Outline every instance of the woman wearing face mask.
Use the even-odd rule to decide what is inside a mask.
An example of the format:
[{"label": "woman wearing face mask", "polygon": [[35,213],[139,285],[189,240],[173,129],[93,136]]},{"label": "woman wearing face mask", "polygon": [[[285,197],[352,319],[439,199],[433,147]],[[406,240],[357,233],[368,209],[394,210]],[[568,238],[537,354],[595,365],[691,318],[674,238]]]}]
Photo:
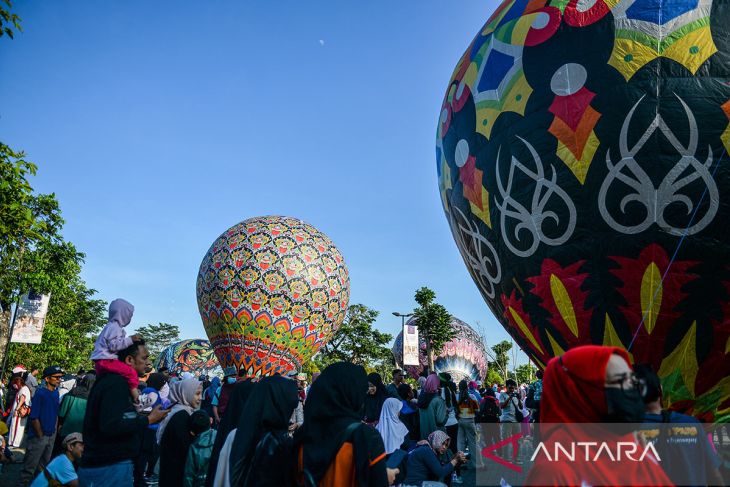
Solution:
[{"label": "woman wearing face mask", "polygon": [[170,394],[169,398],[172,405],[171,411],[160,424],[157,434],[160,446],[160,464],[159,487],[178,487],[183,485],[185,461],[190,445],[194,439],[190,432],[189,423],[189,416],[200,407],[202,392],[202,384],[195,379],[187,379],[170,384]]},{"label": "woman wearing face mask", "polygon": [[458,452],[449,462],[442,465],[438,458],[445,455],[450,445],[450,438],[446,433],[440,430],[436,430],[428,436],[428,445],[423,445],[419,442],[420,446],[409,454],[407,466],[407,474],[403,485],[411,485],[420,486],[426,481],[443,481],[449,478],[455,468],[465,462],[465,457],[462,452]]},{"label": "woman wearing face mask", "polygon": [[[642,423],[644,411],[641,383],[636,378],[630,366],[628,353],[621,348],[590,345],[574,348],[549,362],[544,373],[541,404],[540,433],[545,449],[537,452],[555,452],[556,443],[567,449],[577,442],[598,442],[616,454],[620,442],[624,451],[636,448],[635,458],[640,458],[645,449],[634,432],[620,423]],[[592,485],[672,485],[652,454],[645,455],[643,461],[632,461],[625,454],[620,461],[613,461],[606,453],[596,459],[597,445],[587,456],[579,447],[573,461],[561,457],[561,461],[550,460],[545,454],[537,454],[525,485],[560,485],[569,486]],[[565,423],[585,423],[587,425],[570,427]],[[588,426],[587,423],[611,423]]]}]

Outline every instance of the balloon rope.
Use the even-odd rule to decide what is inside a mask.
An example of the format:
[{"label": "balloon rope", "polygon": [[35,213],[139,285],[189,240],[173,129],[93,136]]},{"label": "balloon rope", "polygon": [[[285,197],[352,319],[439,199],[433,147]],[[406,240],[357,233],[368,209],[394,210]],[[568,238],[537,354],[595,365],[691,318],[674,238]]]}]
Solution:
[{"label": "balloon rope", "polygon": [[[663,283],[670,269],[678,254],[679,250],[688,234],[689,227],[691,227],[708,190],[708,186],[705,184],[705,188],[697,205],[694,210],[690,219],[678,243],[663,275],[652,296],[646,311],[645,311],[628,347],[626,351],[630,351],[645,321],[647,316],[651,311],[655,300],[659,292],[663,287]],[[720,166],[723,159],[727,153],[727,148],[724,148],[721,156],[712,172],[712,178],[714,179],[716,172]]]}]

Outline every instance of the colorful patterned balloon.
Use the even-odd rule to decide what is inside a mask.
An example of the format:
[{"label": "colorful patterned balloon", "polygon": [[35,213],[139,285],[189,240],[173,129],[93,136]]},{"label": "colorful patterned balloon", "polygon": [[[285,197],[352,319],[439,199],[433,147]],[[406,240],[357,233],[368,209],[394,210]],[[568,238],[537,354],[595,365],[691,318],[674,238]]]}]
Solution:
[{"label": "colorful patterned balloon", "polygon": [[[437,373],[446,372],[450,374],[455,382],[463,379],[479,381],[486,378],[488,364],[486,351],[481,337],[466,323],[452,316],[452,325],[456,330],[456,336],[444,345],[443,351],[434,358],[434,368]],[[406,373],[414,379],[421,373],[428,362],[427,358],[425,341],[420,337],[419,342],[420,351],[419,358],[420,366],[404,366]],[[396,338],[392,350],[397,365],[403,363],[403,332],[401,331]],[[406,325],[416,325],[415,319],[411,318]]]},{"label": "colorful patterned balloon", "polygon": [[153,365],[157,371],[162,367],[167,367],[170,372],[178,375],[184,372],[190,372],[197,376],[202,375],[222,375],[222,370],[215,355],[214,351],[208,340],[200,339],[187,339],[172,344],[165,348],[158,356]]},{"label": "colorful patterned balloon", "polygon": [[197,281],[197,296],[199,309],[204,326],[223,368],[235,367],[250,376],[270,375],[301,369],[302,364],[313,356],[339,327],[347,310],[349,298],[349,276],[342,255],[329,238],[312,226],[295,218],[276,216],[268,216],[248,219],[230,228],[216,239],[201,263]]},{"label": "colorful patterned balloon", "polygon": [[454,238],[471,275],[492,311],[524,350],[541,366],[568,348],[591,343],[626,347],[635,362],[650,363],[663,379],[665,398],[675,409],[714,421],[730,418],[730,233],[726,230],[730,212],[730,173],[727,153],[730,146],[730,3],[716,0],[660,2],[645,0],[504,0],[476,36],[457,65],[445,95],[437,131],[437,161],[440,195]]}]

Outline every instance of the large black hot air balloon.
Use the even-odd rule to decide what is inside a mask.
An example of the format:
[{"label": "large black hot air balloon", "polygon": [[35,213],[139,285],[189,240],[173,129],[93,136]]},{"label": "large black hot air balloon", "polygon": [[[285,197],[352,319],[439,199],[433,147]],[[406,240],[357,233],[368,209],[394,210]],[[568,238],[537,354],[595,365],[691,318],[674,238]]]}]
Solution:
[{"label": "large black hot air balloon", "polygon": [[451,230],[470,273],[492,311],[523,349],[540,365],[573,346],[592,343],[616,345],[628,349],[634,361],[651,363],[663,379],[665,397],[673,408],[716,422],[730,418],[730,183],[728,151],[730,147],[730,2],[709,0],[658,2],[648,0],[540,1],[512,0],[503,2],[478,33],[458,63],[447,89],[438,124],[437,159],[440,193]]}]

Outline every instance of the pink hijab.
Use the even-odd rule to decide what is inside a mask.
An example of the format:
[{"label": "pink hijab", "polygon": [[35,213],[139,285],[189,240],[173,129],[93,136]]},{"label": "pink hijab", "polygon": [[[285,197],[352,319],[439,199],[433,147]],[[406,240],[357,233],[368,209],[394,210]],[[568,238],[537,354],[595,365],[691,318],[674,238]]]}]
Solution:
[{"label": "pink hijab", "polygon": [[424,391],[427,393],[437,393],[440,386],[440,379],[435,373],[431,373],[426,380],[424,387]]}]

